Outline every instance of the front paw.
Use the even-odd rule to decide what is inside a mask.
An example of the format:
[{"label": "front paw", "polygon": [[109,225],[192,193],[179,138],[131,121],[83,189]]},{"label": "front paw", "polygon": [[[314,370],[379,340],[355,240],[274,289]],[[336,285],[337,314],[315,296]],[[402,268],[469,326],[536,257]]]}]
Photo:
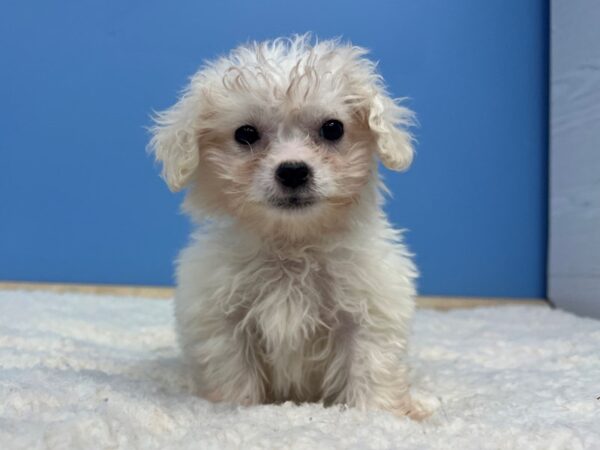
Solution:
[{"label": "front paw", "polygon": [[412,394],[407,394],[395,405],[389,411],[398,416],[407,416],[411,419],[417,421],[421,421],[427,418],[439,407],[439,403],[438,399],[430,395],[420,392]]}]

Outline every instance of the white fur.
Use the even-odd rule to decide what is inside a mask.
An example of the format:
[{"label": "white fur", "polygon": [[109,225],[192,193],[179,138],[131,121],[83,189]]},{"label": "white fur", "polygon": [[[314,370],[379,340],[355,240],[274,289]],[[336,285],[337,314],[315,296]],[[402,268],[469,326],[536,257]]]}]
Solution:
[{"label": "white fur", "polygon": [[[211,400],[252,404],[287,401],[322,401],[326,404],[341,403],[364,409],[375,408],[422,418],[424,411],[411,400],[405,359],[409,322],[413,312],[414,282],[417,272],[396,231],[390,227],[382,210],[376,156],[391,169],[407,169],[413,157],[411,138],[405,128],[411,124],[411,113],[388,97],[373,63],[365,58],[366,50],[332,40],[312,43],[308,35],[243,46],[198,71],[176,105],[157,116],[151,146],[163,166],[163,175],[172,191],[189,187],[184,207],[199,223],[191,243],[179,256],[175,313],[181,346],[197,380],[199,394]],[[283,196],[272,174],[279,163],[290,160],[307,162],[313,170],[316,204],[299,211],[281,211],[268,205],[269,199]],[[346,133],[338,143],[323,142],[316,131],[324,120],[335,118],[343,121]],[[231,140],[236,128],[250,122],[261,130],[261,139],[248,149]]]}]

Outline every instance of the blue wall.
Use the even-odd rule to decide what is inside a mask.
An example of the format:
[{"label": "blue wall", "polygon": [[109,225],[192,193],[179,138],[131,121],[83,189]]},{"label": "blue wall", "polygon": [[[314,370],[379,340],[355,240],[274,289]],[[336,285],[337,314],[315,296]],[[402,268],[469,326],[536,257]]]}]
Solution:
[{"label": "blue wall", "polygon": [[406,237],[422,271],[420,290],[426,295],[545,296],[547,96],[547,4],[542,0],[372,1],[363,3],[344,0],[291,2],[267,1],[104,1],[74,0],[59,2],[27,1],[3,3],[0,19],[0,279],[102,283],[165,284],[172,282],[172,260],[186,241],[189,225],[177,210],[182,195],[171,195],[157,175],[158,169],[145,153],[150,111],[172,105],[178,91],[204,58],[213,57],[248,39],[262,39],[312,30],[322,37],[342,35],[372,50],[394,95],[408,97],[419,118],[417,159],[410,173],[386,175],[395,197],[387,209],[395,223],[410,230]]}]

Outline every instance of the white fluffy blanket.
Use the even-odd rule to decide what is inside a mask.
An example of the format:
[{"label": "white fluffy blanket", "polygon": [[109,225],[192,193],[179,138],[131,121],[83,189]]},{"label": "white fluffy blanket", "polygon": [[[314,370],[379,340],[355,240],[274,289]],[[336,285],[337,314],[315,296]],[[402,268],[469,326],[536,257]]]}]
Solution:
[{"label": "white fluffy blanket", "polygon": [[441,312],[422,310],[416,314],[411,353],[414,385],[418,395],[436,409],[432,417],[421,423],[379,412],[364,413],[340,407],[324,408],[317,404],[246,407],[211,404],[189,394],[189,380],[180,367],[171,318],[171,301],[25,292],[0,292],[0,449],[69,448],[305,448],[354,448],[559,449],[600,448],[600,331],[600,322],[541,307],[507,307]]}]

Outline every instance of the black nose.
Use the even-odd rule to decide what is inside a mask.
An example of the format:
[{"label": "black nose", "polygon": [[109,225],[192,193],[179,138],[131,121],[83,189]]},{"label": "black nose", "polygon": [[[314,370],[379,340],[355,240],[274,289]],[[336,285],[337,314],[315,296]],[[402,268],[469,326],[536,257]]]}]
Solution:
[{"label": "black nose", "polygon": [[281,185],[293,189],[303,186],[308,183],[312,174],[311,170],[308,165],[303,162],[282,162],[276,170],[276,178]]}]

